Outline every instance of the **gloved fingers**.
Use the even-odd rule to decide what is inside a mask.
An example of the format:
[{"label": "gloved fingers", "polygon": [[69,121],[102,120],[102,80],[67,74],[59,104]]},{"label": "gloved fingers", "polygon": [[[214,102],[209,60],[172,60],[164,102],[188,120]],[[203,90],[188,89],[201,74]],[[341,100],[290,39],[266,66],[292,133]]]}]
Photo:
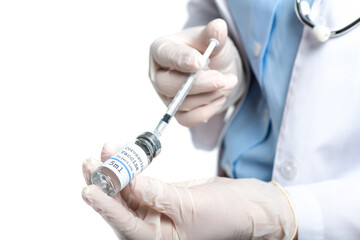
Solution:
[{"label": "gloved fingers", "polygon": [[195,72],[204,66],[206,62],[201,53],[184,40],[178,38],[170,37],[163,37],[154,41],[150,48],[150,55],[153,59],[153,61],[157,64],[159,68],[168,69],[174,69],[178,71],[186,73]]},{"label": "gloved fingers", "polygon": [[[189,74],[184,74],[177,71],[159,70],[157,74],[153,83],[154,87],[159,94],[168,97],[174,97],[177,93],[186,80]],[[189,93],[189,95],[192,95],[201,93],[210,92],[223,88],[227,85],[227,81],[226,76],[219,72],[215,70],[209,70],[200,72],[196,79],[196,80]]]},{"label": "gloved fingers", "polygon": [[[179,108],[178,111],[190,111],[202,106],[206,105],[223,96],[228,96],[232,90],[233,90],[237,83],[237,78],[235,77],[230,77],[226,79],[226,84],[227,85],[222,88],[215,91],[202,93],[193,95],[188,95],[185,99],[184,101]],[[166,105],[169,105],[173,99],[174,98],[169,98],[163,97],[163,100]]]},{"label": "gloved fingers", "polygon": [[[221,51],[216,51],[216,55],[212,56],[210,60],[209,67],[211,69],[217,69],[224,73],[234,73],[235,69],[240,66],[241,68],[241,59],[238,51],[235,45],[231,39],[227,37],[226,42],[226,43],[221,49]],[[215,50],[219,50],[219,48],[215,48]]]},{"label": "gloved fingers", "polygon": [[135,212],[136,210],[136,212],[141,215],[138,217],[143,218],[143,214],[141,214],[142,210],[140,209],[142,204],[141,205],[141,201],[135,197],[134,196],[131,192],[129,185],[128,184],[125,188],[120,191],[120,193],[114,196],[115,199],[120,202],[123,201],[125,202],[127,206]]},{"label": "gloved fingers", "polygon": [[180,38],[185,39],[191,46],[199,51],[199,52],[204,53],[206,49],[209,44],[209,41],[212,37],[219,41],[219,45],[212,51],[211,58],[216,56],[222,52],[227,43],[228,35],[228,31],[226,22],[222,19],[219,18],[211,21],[204,27],[192,28],[184,30],[180,35]]},{"label": "gloved fingers", "polygon": [[85,160],[82,165],[82,169],[84,178],[88,186],[89,185],[91,184],[91,176],[92,172],[96,170],[98,166],[102,165],[101,164],[101,161],[94,158],[89,158]]},{"label": "gloved fingers", "polygon": [[140,219],[145,219],[149,212],[149,207],[147,206],[138,199],[133,195],[129,186],[131,183],[125,187],[120,193],[114,196],[114,199],[121,203],[125,204],[127,207],[128,208],[132,210]]},{"label": "gloved fingers", "polygon": [[113,143],[105,143],[102,149],[101,156],[101,161],[103,162],[110,158],[113,155],[122,147],[120,145]]},{"label": "gloved fingers", "polygon": [[93,185],[89,185],[82,190],[82,196],[85,202],[89,205],[105,219],[108,223],[115,231],[119,237],[129,239],[147,239],[151,236],[154,236],[155,234],[153,227],[147,224],[139,218],[124,204],[117,201],[113,198],[108,196],[97,187]]},{"label": "gloved fingers", "polygon": [[203,53],[206,49],[209,43],[209,38],[214,38],[218,40],[219,44],[213,51],[211,55],[213,57],[219,54],[222,50],[225,45],[228,38],[228,33],[227,26],[226,22],[222,19],[217,19],[210,21],[201,33],[200,37],[194,36],[191,37],[196,39],[193,43],[194,48],[198,49],[199,51]]},{"label": "gloved fingers", "polygon": [[183,31],[179,34],[174,36],[160,38],[154,41],[150,48],[150,62],[149,77],[153,80],[154,73],[160,68],[171,69],[186,73],[195,72],[203,67],[206,62],[202,55],[208,46],[210,37],[219,40],[219,46],[215,48],[212,55],[216,55],[224,47],[227,37],[227,26],[224,20],[220,19],[217,19],[210,22],[207,26],[191,28]]},{"label": "gloved fingers", "polygon": [[226,101],[226,98],[227,97],[223,96],[206,105],[201,106],[191,111],[178,111],[175,115],[176,118],[178,122],[182,125],[190,128],[193,127],[198,124],[207,122],[208,120],[220,110]]},{"label": "gloved fingers", "polygon": [[216,181],[217,177],[212,177],[210,178],[194,179],[194,180],[179,182],[171,183],[176,187],[185,187],[183,188],[191,187],[203,184],[210,183]]},{"label": "gloved fingers", "polygon": [[185,212],[186,211],[191,211],[192,202],[186,201],[183,197],[182,189],[174,186],[175,185],[165,183],[159,180],[154,179],[147,177],[138,176],[130,185],[132,192],[136,198],[141,199],[142,202],[149,207],[154,209],[159,212],[164,214],[171,218],[173,221],[178,222]]}]

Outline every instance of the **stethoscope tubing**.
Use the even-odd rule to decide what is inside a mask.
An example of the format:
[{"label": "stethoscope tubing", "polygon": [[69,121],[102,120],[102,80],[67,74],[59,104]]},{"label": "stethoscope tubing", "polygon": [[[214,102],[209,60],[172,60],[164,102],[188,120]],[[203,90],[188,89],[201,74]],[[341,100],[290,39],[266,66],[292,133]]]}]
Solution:
[{"label": "stethoscope tubing", "polygon": [[[295,11],[297,16],[302,23],[310,27],[310,28],[314,28],[315,26],[315,25],[310,19],[308,15],[304,15],[302,12],[300,5],[302,0],[296,0],[295,3]],[[360,21],[360,17],[358,18],[349,24],[342,28],[334,31],[331,31],[331,37],[336,37],[344,34],[349,31],[354,29],[355,27],[359,26]]]}]

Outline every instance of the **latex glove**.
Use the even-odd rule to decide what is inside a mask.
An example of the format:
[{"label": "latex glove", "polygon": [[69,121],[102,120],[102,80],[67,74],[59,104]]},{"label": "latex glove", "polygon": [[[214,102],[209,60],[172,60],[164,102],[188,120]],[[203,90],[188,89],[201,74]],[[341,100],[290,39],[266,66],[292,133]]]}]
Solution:
[{"label": "latex glove", "polygon": [[175,116],[179,123],[188,127],[192,127],[197,124],[205,122],[218,112],[234,102],[243,94],[246,88],[245,83],[242,64],[238,51],[232,41],[227,35],[227,27],[226,22],[220,19],[215,19],[206,26],[190,28],[176,34],[160,38],[153,42],[150,48],[150,58],[149,75],[154,87],[165,104],[168,106],[184,82],[189,73],[197,71],[203,67],[206,61],[202,55],[209,43],[209,38],[214,38],[218,40],[220,44],[215,49],[210,58],[209,70],[202,72],[198,77],[192,89]]},{"label": "latex glove", "polygon": [[[91,206],[111,225],[120,239],[194,239],[198,240],[205,239],[291,239],[296,235],[297,225],[291,204],[284,190],[274,182],[268,183],[253,179],[233,179],[216,177],[202,180],[173,184],[169,184],[147,177],[137,176],[121,193],[112,198],[103,193],[98,187],[91,185],[83,189],[83,198]],[[89,182],[90,172],[101,163],[88,160],[83,165],[85,179]],[[104,146],[103,156],[110,156],[114,149]]]}]

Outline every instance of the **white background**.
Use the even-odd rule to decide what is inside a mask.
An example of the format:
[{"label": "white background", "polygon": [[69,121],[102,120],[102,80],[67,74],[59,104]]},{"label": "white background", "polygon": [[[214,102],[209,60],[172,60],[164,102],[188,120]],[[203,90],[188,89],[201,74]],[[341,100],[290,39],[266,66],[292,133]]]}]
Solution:
[{"label": "white background", "polygon": [[[47,0],[18,0],[14,1],[0,1],[0,158],[1,162],[0,225],[0,239],[117,239],[111,229],[99,215],[81,199],[81,190],[85,185],[81,169],[82,162],[88,157],[98,157],[104,142],[115,142],[121,144],[131,141],[142,132],[153,130],[166,109],[152,87],[147,75],[149,46],[155,38],[180,31],[186,19],[186,1],[146,0],[141,1]],[[180,126],[174,119],[162,139],[163,151],[143,173],[167,181],[178,181],[215,175],[216,152],[204,152],[193,149],[188,129]]]}]

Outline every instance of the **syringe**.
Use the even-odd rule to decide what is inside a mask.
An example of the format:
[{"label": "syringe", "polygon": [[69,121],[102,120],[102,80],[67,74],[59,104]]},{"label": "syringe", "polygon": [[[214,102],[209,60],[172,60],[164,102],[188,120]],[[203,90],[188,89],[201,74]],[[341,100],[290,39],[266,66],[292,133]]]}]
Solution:
[{"label": "syringe", "polygon": [[207,67],[209,63],[209,58],[211,54],[215,47],[219,45],[219,41],[213,38],[212,38],[209,40],[209,44],[203,55],[204,59],[206,59],[206,64],[198,71],[190,74],[186,79],[186,80],[168,107],[168,108],[165,114],[156,127],[153,133],[157,136],[155,137],[160,137],[162,134],[164,130],[169,123],[171,119],[175,114],[182,103],[191,89],[200,71],[201,71]]},{"label": "syringe", "polygon": [[134,142],[130,142],[125,145],[118,151],[108,159],[91,174],[91,182],[101,188],[104,192],[110,196],[114,196],[119,192],[149,165],[152,161],[161,151],[161,144],[158,137],[160,137],[165,128],[182,103],[192,87],[199,72],[208,66],[209,62],[209,57],[214,49],[219,43],[216,39],[211,38],[208,46],[203,55],[206,60],[206,64],[198,71],[189,75],[169,106],[166,113],[157,126],[154,131],[154,133],[149,132],[145,132],[138,136]]}]

